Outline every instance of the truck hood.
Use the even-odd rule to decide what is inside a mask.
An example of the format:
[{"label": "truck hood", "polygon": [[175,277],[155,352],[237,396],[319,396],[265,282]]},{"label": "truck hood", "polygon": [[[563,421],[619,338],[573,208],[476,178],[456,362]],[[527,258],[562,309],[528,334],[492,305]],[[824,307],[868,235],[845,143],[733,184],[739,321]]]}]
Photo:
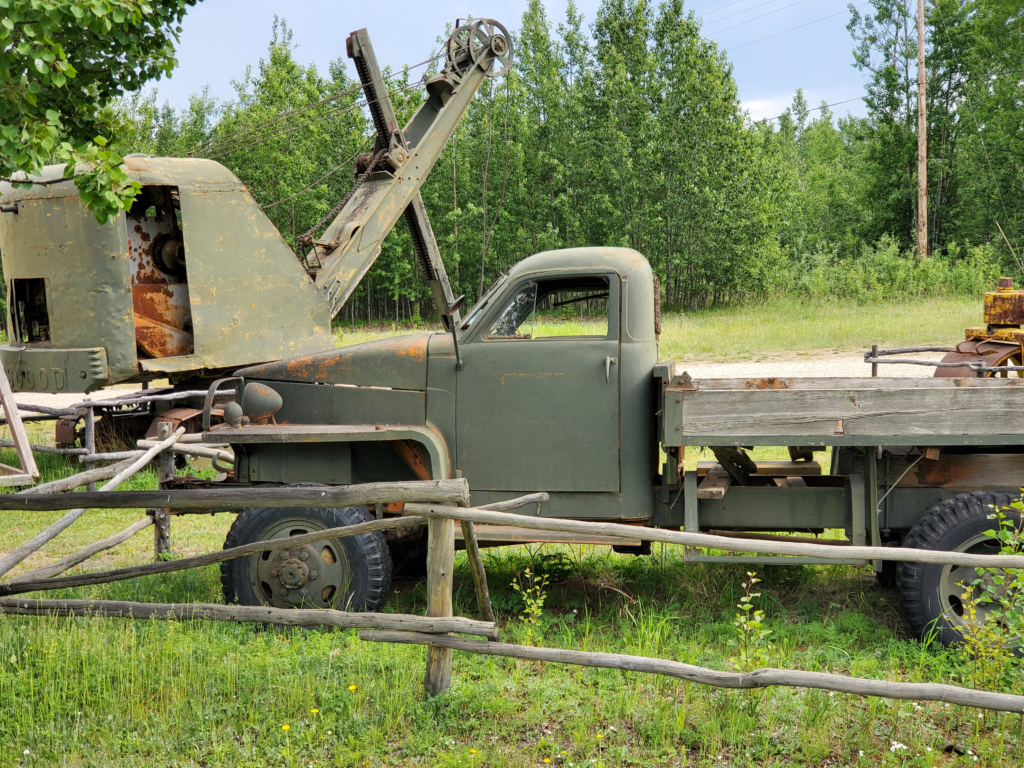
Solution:
[{"label": "truck hood", "polygon": [[368,342],[334,350],[248,367],[240,370],[235,374],[246,379],[382,387],[396,389],[425,391],[427,379],[427,345],[432,334],[426,333]]}]

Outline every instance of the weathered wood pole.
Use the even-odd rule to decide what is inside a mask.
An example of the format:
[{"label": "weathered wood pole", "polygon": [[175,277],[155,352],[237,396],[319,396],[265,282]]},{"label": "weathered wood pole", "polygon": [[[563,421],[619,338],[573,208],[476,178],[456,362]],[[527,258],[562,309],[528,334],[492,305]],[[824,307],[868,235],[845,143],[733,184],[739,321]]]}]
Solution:
[{"label": "weathered wood pole", "polygon": [[658,674],[720,688],[749,689],[781,685],[835,691],[852,694],[910,700],[923,700],[945,702],[966,706],[1024,714],[1024,696],[962,688],[946,684],[898,682],[852,677],[828,673],[772,668],[763,668],[748,672],[725,672],[674,661],[647,657],[527,646],[475,640],[469,638],[400,631],[395,632],[364,630],[358,636],[364,641],[412,644],[444,643],[447,647],[484,655]]},{"label": "weathered wood pole", "polygon": [[[431,518],[428,523],[427,586],[427,617],[451,617],[453,613],[454,519]],[[424,684],[427,696],[436,696],[451,687],[452,649],[430,645],[428,649]]]},{"label": "weathered wood pole", "polygon": [[[86,409],[85,420],[85,447],[88,455],[93,455],[96,453],[95,430],[95,413],[94,408],[90,406]],[[90,481],[86,489],[91,492],[98,490],[95,481]]]},{"label": "weathered wood pole", "polygon": [[125,541],[153,523],[153,518],[147,515],[124,530],[118,533],[88,545],[77,552],[62,559],[57,563],[39,568],[12,579],[8,583],[13,584],[55,577],[72,567],[92,557],[100,552],[110,549]]},{"label": "weathered wood pole", "polygon": [[[170,515],[168,508],[154,508],[153,512],[154,526],[154,557],[159,560],[162,556],[171,552]],[[157,460],[157,466],[158,488],[166,489],[175,475],[175,463],[174,454],[168,448],[159,454]],[[171,436],[172,426],[170,422],[163,421],[158,423],[158,438],[161,442]]]},{"label": "weathered wood pole", "polygon": [[485,620],[492,622],[496,621],[490,598],[485,570],[474,525],[471,521],[460,521],[467,555],[473,576],[476,590],[479,611]]},{"label": "weathered wood pole", "polygon": [[925,23],[924,0],[917,0],[917,19],[918,115],[918,200],[917,223],[917,251],[920,259],[928,259],[927,171],[927,110],[925,36]]},{"label": "weathered wood pole", "polygon": [[94,616],[136,619],[199,619],[240,622],[264,622],[288,626],[328,626],[340,628],[366,628],[424,633],[455,632],[476,635],[496,640],[500,634],[495,624],[459,617],[433,619],[416,615],[368,613],[351,613],[327,609],[283,609],[266,606],[229,606],[197,603],[163,604],[98,600],[44,600],[32,598],[0,598],[0,613],[46,616]]}]

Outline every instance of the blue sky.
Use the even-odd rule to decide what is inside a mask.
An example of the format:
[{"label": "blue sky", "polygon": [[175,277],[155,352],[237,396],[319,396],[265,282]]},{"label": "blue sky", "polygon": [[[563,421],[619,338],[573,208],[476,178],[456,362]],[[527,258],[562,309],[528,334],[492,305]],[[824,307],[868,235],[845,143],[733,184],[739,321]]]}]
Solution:
[{"label": "blue sky", "polygon": [[[447,22],[469,15],[495,18],[510,28],[517,28],[527,0],[467,0],[366,2],[309,0],[204,0],[187,15],[178,55],[180,64],[172,79],[158,82],[159,99],[175,106],[185,105],[190,94],[209,84],[212,95],[228,99],[234,94],[229,82],[265,55],[275,13],[286,19],[293,30],[297,58],[304,63],[314,62],[323,72],[331,60],[343,55],[346,35],[357,28],[368,27],[380,62],[397,67],[426,59]],[[742,103],[753,118],[774,117],[785,109],[797,87],[802,87],[811,106],[856,99],[864,93],[862,74],[851,66],[853,43],[845,27],[849,20],[848,0],[690,0],[686,6],[704,19],[704,34],[721,44],[732,61]],[[564,19],[566,0],[550,0],[545,5],[555,25]],[[588,27],[595,17],[600,0],[577,0]],[[832,109],[838,114],[864,115],[863,101],[855,100]]]}]

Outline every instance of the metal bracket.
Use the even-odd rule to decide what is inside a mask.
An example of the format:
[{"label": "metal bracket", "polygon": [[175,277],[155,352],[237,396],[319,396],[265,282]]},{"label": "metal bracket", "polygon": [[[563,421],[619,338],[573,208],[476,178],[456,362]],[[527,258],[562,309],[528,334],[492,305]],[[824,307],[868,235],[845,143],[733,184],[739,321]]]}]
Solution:
[{"label": "metal bracket", "polygon": [[219,388],[222,383],[233,381],[245,382],[243,377],[236,376],[234,377],[227,377],[216,380],[210,387],[207,392],[204,404],[202,419],[202,427],[204,432],[209,431],[211,424],[211,412],[213,404]]}]

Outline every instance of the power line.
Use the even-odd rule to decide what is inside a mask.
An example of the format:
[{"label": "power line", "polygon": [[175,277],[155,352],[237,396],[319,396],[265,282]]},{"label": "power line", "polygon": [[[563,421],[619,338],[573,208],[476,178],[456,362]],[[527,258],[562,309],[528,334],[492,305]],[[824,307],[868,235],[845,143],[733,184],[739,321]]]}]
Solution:
[{"label": "power line", "polygon": [[[842,101],[818,106],[807,110],[811,112],[819,111],[825,108],[829,108],[840,105],[860,100],[866,97],[869,94],[863,94],[863,95]],[[787,111],[775,117],[769,118],[761,118],[753,122],[768,122],[780,119],[787,114],[789,114],[788,108]]]},{"label": "power line", "polygon": [[[788,33],[800,29],[810,26],[835,17],[847,13],[849,9],[844,10],[816,20],[761,38],[757,40],[751,41],[742,45],[727,49],[733,51],[741,49]],[[870,4],[868,1],[856,7],[857,9],[862,8]]]},{"label": "power line", "polygon": [[[724,9],[746,1],[747,0],[735,0],[727,4],[714,9],[707,11],[699,17],[703,19],[706,15],[711,14]],[[779,0],[769,0],[769,2],[776,2]],[[738,13],[746,12],[747,11],[742,11]]]},{"label": "power line", "polygon": [[262,210],[267,210],[289,201],[309,191],[342,169],[351,164],[360,153],[364,152],[372,139],[372,137],[366,139],[356,152],[320,178],[305,187],[298,192],[275,202],[266,205],[260,206]]},{"label": "power line", "polygon": [[751,22],[782,11],[807,1],[805,0],[795,0],[797,1],[790,4],[758,16],[737,23],[731,26],[711,32],[711,34],[716,34],[733,29]]},{"label": "power line", "polygon": [[[294,132],[303,128],[309,127],[324,120],[357,110],[372,103],[368,100],[362,100],[349,105],[345,105],[332,108],[322,113],[290,126],[274,126],[274,133],[264,133],[246,137],[224,146],[213,146],[213,150],[220,150],[217,154],[207,155],[205,159],[217,159],[244,149]],[[405,92],[419,87],[419,83],[414,82],[395,90],[398,92]]]},{"label": "power line", "polygon": [[[237,130],[214,138],[206,142],[201,142],[193,147],[190,151],[202,150],[209,151],[217,145],[235,137],[239,137],[259,130],[263,130],[287,119],[332,102],[363,89],[363,84],[358,84],[348,89],[310,104],[282,113],[257,126]],[[448,52],[436,55],[416,64],[408,66],[398,71],[374,80],[370,84],[381,83],[407,73],[412,70],[431,63],[448,55]],[[465,49],[459,49],[453,53],[458,53]]]}]

